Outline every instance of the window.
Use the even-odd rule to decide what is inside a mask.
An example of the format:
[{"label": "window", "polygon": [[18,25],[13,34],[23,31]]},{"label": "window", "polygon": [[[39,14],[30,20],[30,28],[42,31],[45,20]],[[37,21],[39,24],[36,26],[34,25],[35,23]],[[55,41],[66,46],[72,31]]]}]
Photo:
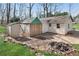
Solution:
[{"label": "window", "polygon": [[51,27],[51,23],[49,23],[49,27]]},{"label": "window", "polygon": [[60,28],[60,24],[57,24],[57,28]]}]

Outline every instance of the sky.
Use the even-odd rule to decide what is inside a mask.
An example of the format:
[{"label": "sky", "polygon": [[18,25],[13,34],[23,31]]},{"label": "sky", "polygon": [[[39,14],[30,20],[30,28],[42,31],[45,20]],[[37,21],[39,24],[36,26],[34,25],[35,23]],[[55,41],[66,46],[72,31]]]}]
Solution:
[{"label": "sky", "polygon": [[[71,12],[72,16],[77,16],[75,15],[79,14],[79,3],[75,3],[77,4],[71,4]],[[61,6],[62,11],[68,11],[69,13],[69,4],[63,4],[62,8]]]},{"label": "sky", "polygon": [[[75,15],[79,14],[79,3],[71,3],[71,12],[72,16],[77,16]],[[58,8],[57,9],[62,12],[69,12],[69,4],[67,3],[60,3],[59,5],[58,3]],[[37,7],[36,8],[36,4],[33,8],[33,11],[31,12],[35,12],[36,12],[38,8],[43,8],[41,6]],[[54,7],[52,5],[52,11]],[[34,13],[35,17],[37,15]]]},{"label": "sky", "polygon": [[[57,10],[63,12],[69,12],[69,3],[58,3],[57,6]],[[71,3],[71,15],[74,16],[78,15],[79,13],[79,3]],[[42,8],[43,9],[42,6],[40,6],[37,2],[33,7],[32,12],[32,16],[36,17],[38,13],[38,10],[39,12]],[[26,13],[24,12],[29,13],[28,10],[30,9],[25,9],[27,10],[23,12]],[[54,6],[53,4],[52,8],[52,12],[53,12]],[[18,3],[16,9],[19,9]],[[12,14],[13,16],[13,12],[12,10]],[[26,8],[27,8],[27,4],[26,7],[24,6]],[[16,13],[19,14],[19,12]],[[42,10],[42,11],[43,11],[43,10]]]}]

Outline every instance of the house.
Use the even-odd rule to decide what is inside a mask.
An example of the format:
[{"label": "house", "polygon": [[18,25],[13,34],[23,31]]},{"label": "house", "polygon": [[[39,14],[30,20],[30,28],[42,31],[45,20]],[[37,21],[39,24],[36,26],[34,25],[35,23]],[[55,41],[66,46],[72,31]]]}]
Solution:
[{"label": "house", "polygon": [[32,19],[33,18],[29,19],[22,21],[24,22],[18,23],[9,24],[7,28],[8,28],[8,31],[9,35],[14,36],[20,36],[24,35],[24,36],[28,37],[36,35],[47,32],[51,32],[60,34],[64,34],[64,35],[68,33],[68,32],[72,30],[72,19],[68,16],[56,16],[52,17],[42,18],[38,19],[37,17]]},{"label": "house", "polygon": [[42,23],[42,30],[43,34],[45,32],[51,32],[61,34],[66,34],[70,31],[72,30],[72,21],[71,17],[70,17],[66,15],[67,16],[57,16],[44,18],[41,19]]},{"label": "house", "polygon": [[40,20],[36,17],[36,18],[24,20],[21,24],[21,22],[19,23],[12,23],[7,26],[8,31],[8,35],[15,37],[18,36],[16,37],[20,36],[24,36],[28,37],[40,34],[42,33],[42,24]]}]

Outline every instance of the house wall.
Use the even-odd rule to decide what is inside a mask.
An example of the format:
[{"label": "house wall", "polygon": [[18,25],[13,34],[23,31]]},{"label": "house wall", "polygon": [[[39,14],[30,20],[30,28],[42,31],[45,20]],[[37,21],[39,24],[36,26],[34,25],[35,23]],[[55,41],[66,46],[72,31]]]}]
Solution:
[{"label": "house wall", "polygon": [[7,31],[8,35],[11,35],[11,26],[7,26]]},{"label": "house wall", "polygon": [[49,27],[49,32],[51,32],[61,34],[65,34],[69,31],[71,30],[71,24],[69,24],[70,29],[69,27],[68,29],[68,24],[60,24],[60,28],[57,28],[57,24],[51,24],[51,27]]},{"label": "house wall", "polygon": [[48,21],[42,21],[42,33],[48,32],[49,30],[48,31],[49,26],[47,22]]},{"label": "house wall", "polygon": [[21,28],[20,30],[19,24],[14,25],[16,24],[9,26],[8,27],[8,31],[9,35],[15,37],[19,36],[20,32]]},{"label": "house wall", "polygon": [[[30,24],[21,24],[21,29],[22,27],[21,31],[21,35],[23,35],[27,37],[30,36]],[[25,33],[23,33],[24,30]]]},{"label": "house wall", "polygon": [[[30,35],[30,31],[29,27],[30,29],[29,25],[21,24],[21,27],[19,24],[15,24],[7,27],[8,31],[8,34],[11,36],[15,37],[22,36],[26,36],[26,37]],[[23,33],[22,28],[24,30],[25,28],[25,33]]]},{"label": "house wall", "polygon": [[65,25],[65,29],[66,33],[74,29],[72,29],[72,24],[67,25],[69,24],[67,24],[63,24]]}]

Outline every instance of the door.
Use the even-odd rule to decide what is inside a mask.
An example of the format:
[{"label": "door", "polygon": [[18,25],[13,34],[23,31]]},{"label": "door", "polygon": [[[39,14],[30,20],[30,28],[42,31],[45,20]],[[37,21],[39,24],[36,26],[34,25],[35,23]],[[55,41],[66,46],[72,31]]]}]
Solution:
[{"label": "door", "polygon": [[40,24],[31,24],[30,27],[30,35],[32,36],[37,35],[42,33],[42,25]]}]

